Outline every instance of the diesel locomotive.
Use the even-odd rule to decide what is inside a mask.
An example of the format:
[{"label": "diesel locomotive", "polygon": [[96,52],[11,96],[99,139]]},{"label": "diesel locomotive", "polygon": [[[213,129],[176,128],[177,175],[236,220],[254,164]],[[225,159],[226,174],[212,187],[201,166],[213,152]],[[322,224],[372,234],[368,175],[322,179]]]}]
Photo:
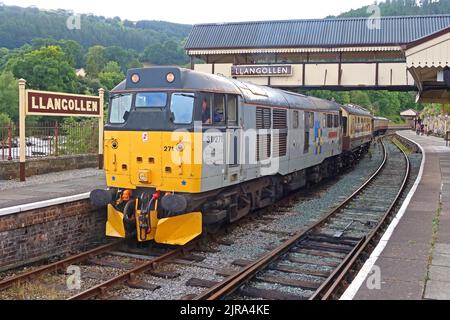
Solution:
[{"label": "diesel locomotive", "polygon": [[176,67],[154,67],[128,70],[126,79],[110,92],[108,121],[105,126],[104,149],[104,160],[108,190],[96,190],[91,193],[91,201],[98,206],[107,206],[106,235],[112,237],[133,238],[140,242],[154,241],[161,244],[184,245],[208,230],[212,231],[225,223],[235,222],[254,210],[269,206],[287,193],[336,175],[344,168],[350,165],[369,148],[373,135],[373,117],[366,109],[353,105],[341,105],[337,103],[303,95]]}]

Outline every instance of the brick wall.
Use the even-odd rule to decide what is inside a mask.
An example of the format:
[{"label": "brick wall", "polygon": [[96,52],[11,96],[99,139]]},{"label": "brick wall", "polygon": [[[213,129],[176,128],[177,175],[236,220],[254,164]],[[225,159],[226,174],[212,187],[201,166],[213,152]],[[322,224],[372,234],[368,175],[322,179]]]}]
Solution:
[{"label": "brick wall", "polygon": [[[87,168],[94,168],[98,166],[98,155],[77,155],[75,156],[66,156],[27,160],[26,165],[26,173],[27,177],[47,173]],[[0,180],[4,180],[19,179],[19,161],[0,161]]]},{"label": "brick wall", "polygon": [[88,199],[75,202],[47,207],[11,215],[0,217],[0,271],[29,264],[43,259],[62,254],[66,254],[86,247],[86,245],[105,240],[106,209],[93,208]]}]

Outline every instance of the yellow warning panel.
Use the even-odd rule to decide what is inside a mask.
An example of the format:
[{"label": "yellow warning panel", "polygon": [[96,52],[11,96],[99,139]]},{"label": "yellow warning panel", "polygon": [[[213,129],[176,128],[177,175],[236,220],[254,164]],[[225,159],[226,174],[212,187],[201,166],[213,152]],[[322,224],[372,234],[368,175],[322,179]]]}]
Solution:
[{"label": "yellow warning panel", "polygon": [[125,238],[125,229],[123,221],[124,215],[120,212],[114,209],[114,208],[110,203],[108,206],[108,219],[106,225],[106,236],[120,238]]},{"label": "yellow warning panel", "polygon": [[167,218],[159,220],[156,231],[155,240],[158,243],[172,245],[184,245],[188,243],[197,237],[202,234],[202,214],[199,212],[195,212],[171,218]]}]

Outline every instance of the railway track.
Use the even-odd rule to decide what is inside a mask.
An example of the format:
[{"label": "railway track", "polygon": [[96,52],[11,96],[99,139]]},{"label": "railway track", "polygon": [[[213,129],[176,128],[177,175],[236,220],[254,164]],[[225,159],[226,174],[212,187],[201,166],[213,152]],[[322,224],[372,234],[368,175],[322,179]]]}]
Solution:
[{"label": "railway track", "polygon": [[[410,172],[410,163],[408,157],[401,149],[391,144],[387,147],[383,140],[384,159],[376,172],[356,191],[333,210],[324,218],[310,228],[297,234],[256,261],[235,261],[235,265],[241,267],[240,271],[222,275],[227,276],[224,281],[216,283],[206,283],[198,279],[191,279],[190,284],[207,287],[206,291],[194,298],[196,300],[239,299],[254,298],[287,300],[326,299],[336,298],[337,293],[345,284],[346,278],[358,260],[370,247],[388,221],[407,183]],[[276,287],[295,288],[295,290],[282,290]]]},{"label": "railway track", "polygon": [[[109,279],[105,281],[101,280],[96,284],[85,290],[74,295],[72,295],[70,290],[60,285],[57,290],[61,291],[57,298],[70,295],[66,300],[85,300],[95,298],[108,299],[115,298],[109,294],[109,290],[113,289],[119,285],[124,285],[135,289],[154,290],[158,288],[155,285],[139,280],[138,276],[146,272],[154,270],[160,263],[167,262],[173,259],[186,256],[191,250],[195,249],[198,243],[195,241],[185,246],[174,249],[148,253],[155,255],[151,258],[143,259],[138,259],[133,263],[124,263],[112,261],[111,257],[117,256],[118,249],[125,244],[125,241],[116,241],[67,258],[48,265],[45,265],[24,273],[4,279],[0,281],[0,292],[15,288],[25,292],[31,287],[42,285],[45,288],[51,288],[47,280],[53,275],[67,277],[66,271],[68,267],[97,266],[107,267],[115,269],[120,274],[112,276],[107,274]],[[95,278],[100,277],[97,274]]]},{"label": "railway track", "polygon": [[16,285],[20,285],[28,282],[33,281],[42,276],[53,273],[64,272],[70,266],[79,263],[81,263],[95,256],[98,256],[113,250],[122,244],[122,241],[115,242],[100,246],[91,250],[75,255],[54,263],[47,265],[42,266],[30,271],[11,277],[4,279],[0,281],[0,291],[8,289]]},{"label": "railway track", "polygon": [[[224,270],[215,273],[228,278],[221,284],[193,278],[186,283],[187,287],[211,288],[200,295],[189,295],[184,298],[196,299],[243,298],[290,299],[327,298],[331,296],[328,291],[337,289],[335,283],[342,283],[346,273],[370,242],[371,236],[378,229],[391,210],[403,187],[399,182],[402,175],[395,164],[402,165],[409,171],[409,165],[403,153],[389,154],[383,144],[384,158],[381,165],[365,184],[331,213],[306,231],[300,233],[256,262],[241,260],[235,261],[235,265],[243,268],[239,273]],[[118,250],[123,241],[112,243],[14,277],[0,281],[0,292],[16,285],[31,284],[47,280],[43,276],[58,273],[65,279],[67,266],[77,265],[83,268],[90,266],[99,266],[101,276],[93,274],[95,281],[88,281],[90,270],[83,269],[83,286],[83,290],[71,291],[61,288],[64,292],[56,297],[72,300],[93,299],[121,299],[121,292],[138,289],[150,292],[156,291],[159,287],[157,278],[166,278],[165,273],[178,274],[174,271],[162,272],[158,266],[177,265],[204,268],[209,266],[195,263],[195,258],[202,258],[191,253],[195,251],[203,251],[201,241],[196,241],[184,247],[173,249],[136,251],[136,254]],[[274,290],[268,290],[244,285],[257,282],[300,288],[303,290],[301,295]],[[230,291],[223,291],[230,283],[234,283]],[[367,211],[367,206],[372,206],[372,212]],[[285,239],[287,233],[278,235]],[[366,201],[362,205],[357,199]],[[131,264],[127,259],[134,260]],[[219,236],[218,243],[222,243]],[[155,279],[148,279],[149,275]],[[379,185],[384,185],[380,190]]]}]

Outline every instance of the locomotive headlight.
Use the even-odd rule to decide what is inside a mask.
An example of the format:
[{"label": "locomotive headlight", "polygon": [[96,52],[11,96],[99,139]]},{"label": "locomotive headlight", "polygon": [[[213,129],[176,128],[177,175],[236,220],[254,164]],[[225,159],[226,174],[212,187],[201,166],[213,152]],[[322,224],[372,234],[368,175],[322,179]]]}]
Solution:
[{"label": "locomotive headlight", "polygon": [[166,78],[167,82],[172,83],[175,81],[175,75],[172,73],[168,73],[166,76]]},{"label": "locomotive headlight", "polygon": [[111,144],[112,148],[116,150],[118,147],[118,141],[116,139],[112,139]]},{"label": "locomotive headlight", "polygon": [[176,150],[179,152],[181,152],[185,150],[185,147],[183,143],[178,143],[176,146]]},{"label": "locomotive headlight", "polygon": [[134,83],[138,83],[140,81],[140,77],[139,74],[133,74],[131,77],[131,81]]},{"label": "locomotive headlight", "polygon": [[141,171],[140,173],[139,171],[139,181],[142,182],[148,182],[149,178],[148,176],[148,172]]}]

